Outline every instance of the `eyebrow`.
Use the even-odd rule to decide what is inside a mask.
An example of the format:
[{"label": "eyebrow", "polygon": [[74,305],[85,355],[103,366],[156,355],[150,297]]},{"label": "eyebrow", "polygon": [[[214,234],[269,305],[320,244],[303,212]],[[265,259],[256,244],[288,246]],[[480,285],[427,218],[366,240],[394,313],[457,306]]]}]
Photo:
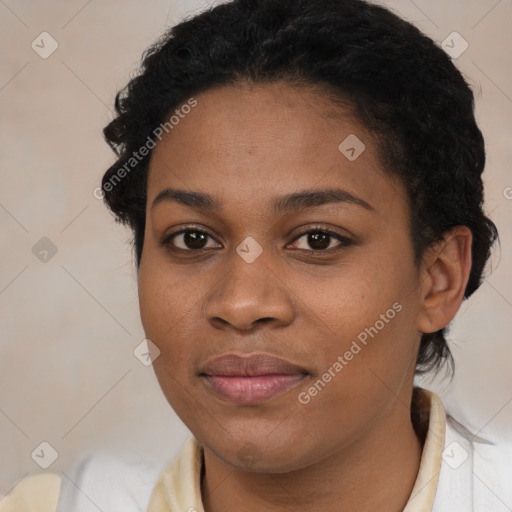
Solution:
[{"label": "eyebrow", "polygon": [[[346,203],[353,204],[374,212],[374,208],[367,202],[340,188],[330,188],[328,189],[314,189],[304,190],[278,197],[273,199],[270,205],[271,211],[275,214],[281,214],[306,208],[311,208],[334,203]],[[171,201],[192,208],[208,212],[219,212],[221,209],[221,203],[217,198],[207,193],[177,189],[165,188],[156,196],[151,205],[151,209],[155,208],[158,204]]]}]

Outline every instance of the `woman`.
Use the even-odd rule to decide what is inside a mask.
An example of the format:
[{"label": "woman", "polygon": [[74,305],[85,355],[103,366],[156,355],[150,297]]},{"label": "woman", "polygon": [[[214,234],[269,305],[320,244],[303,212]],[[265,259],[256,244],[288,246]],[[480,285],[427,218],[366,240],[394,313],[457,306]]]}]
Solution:
[{"label": "woman", "polygon": [[[53,480],[58,495],[49,507],[60,512],[72,510],[224,511],[344,510],[427,511],[511,510],[512,496],[501,475],[488,479],[496,468],[509,468],[507,456],[448,418],[437,395],[413,386],[414,376],[453,362],[443,333],[464,300],[477,289],[498,230],[482,211],[485,154],[482,135],[475,122],[473,93],[448,56],[419,30],[382,7],[359,0],[234,0],[206,11],[172,28],[146,53],[141,71],[116,98],[117,116],[103,131],[119,160],[103,176],[101,194],[117,219],[133,228],[141,315],[156,376],[169,403],[193,434],[174,462],[164,469],[96,458],[79,467],[75,483]],[[27,487],[52,476],[37,476],[13,493],[28,495]],[[16,495],[3,500],[0,511],[13,510]]]}]

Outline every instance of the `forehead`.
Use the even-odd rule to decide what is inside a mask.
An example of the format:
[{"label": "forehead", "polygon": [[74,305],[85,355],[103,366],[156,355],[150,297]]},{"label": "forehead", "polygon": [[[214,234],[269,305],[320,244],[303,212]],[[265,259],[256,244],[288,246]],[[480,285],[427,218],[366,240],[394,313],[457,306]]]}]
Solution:
[{"label": "forehead", "polygon": [[260,207],[274,196],[288,194],[295,189],[340,187],[370,203],[380,204],[403,192],[382,168],[375,141],[362,124],[356,120],[350,108],[332,102],[326,91],[321,88],[296,87],[279,82],[271,84],[227,86],[209,90],[195,97],[197,103],[157,144],[151,157],[148,187],[148,204],[152,201],[164,187],[206,191],[220,198],[223,203],[252,202]]}]

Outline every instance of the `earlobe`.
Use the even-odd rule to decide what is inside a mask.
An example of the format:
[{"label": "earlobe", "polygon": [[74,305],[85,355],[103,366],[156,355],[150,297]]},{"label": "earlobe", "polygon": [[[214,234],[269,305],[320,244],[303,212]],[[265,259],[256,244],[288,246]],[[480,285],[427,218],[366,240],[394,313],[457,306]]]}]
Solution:
[{"label": "earlobe", "polygon": [[443,239],[430,249],[425,256],[422,263],[421,310],[418,320],[418,331],[425,333],[435,332],[447,326],[456,314],[463,299],[471,268],[471,252],[472,234],[469,228],[465,226],[456,226],[446,233]]}]

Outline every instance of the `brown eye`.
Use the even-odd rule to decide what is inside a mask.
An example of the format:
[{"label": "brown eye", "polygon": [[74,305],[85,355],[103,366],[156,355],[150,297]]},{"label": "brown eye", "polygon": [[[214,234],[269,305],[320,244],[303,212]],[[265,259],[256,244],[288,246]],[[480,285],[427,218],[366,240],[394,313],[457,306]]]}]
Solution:
[{"label": "brown eye", "polygon": [[[332,231],[321,229],[314,230],[311,230],[301,234],[295,240],[295,242],[301,239],[304,239],[303,246],[297,248],[304,250],[316,252],[322,252],[320,251],[330,252],[331,249],[336,250],[342,247],[350,245],[353,243],[350,239]],[[339,242],[337,245],[332,246],[333,239]]]},{"label": "brown eye", "polygon": [[326,233],[318,232],[314,233],[308,233],[307,244],[314,249],[323,250],[328,248],[330,244],[332,236]]},{"label": "brown eye", "polygon": [[206,248],[207,240],[212,237],[207,233],[196,229],[187,229],[172,234],[165,237],[161,244],[168,246],[172,249],[187,251],[201,250]]}]

